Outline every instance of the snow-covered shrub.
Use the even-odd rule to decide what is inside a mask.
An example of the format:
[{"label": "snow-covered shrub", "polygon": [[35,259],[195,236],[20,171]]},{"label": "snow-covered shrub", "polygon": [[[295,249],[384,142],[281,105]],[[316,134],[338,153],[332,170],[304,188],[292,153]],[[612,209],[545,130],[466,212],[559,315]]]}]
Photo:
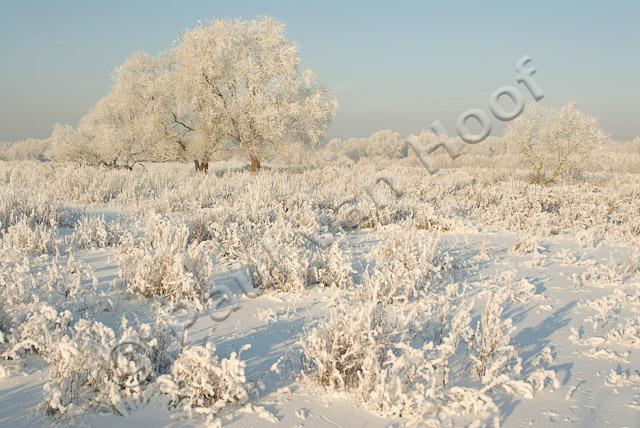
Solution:
[{"label": "snow-covered shrub", "polygon": [[554,356],[550,347],[545,347],[541,352],[532,359],[526,371],[529,373],[526,379],[529,384],[531,384],[535,391],[543,391],[548,381],[554,390],[560,388],[560,382],[557,377],[556,372],[549,367],[554,361]]},{"label": "snow-covered shrub", "polygon": [[68,418],[90,411],[100,411],[114,413],[126,416],[133,409],[150,398],[154,389],[146,387],[155,374],[151,367],[151,362],[142,349],[138,349],[126,342],[117,342],[113,330],[99,322],[82,319],[75,325],[72,337],[65,336],[55,343],[46,359],[49,364],[48,380],[44,387],[46,412],[50,415],[59,418]]},{"label": "snow-covered shrub", "polygon": [[355,272],[352,265],[353,261],[351,256],[341,244],[344,240],[344,237],[336,238],[331,240],[329,245],[324,247],[323,237],[318,237],[313,244],[317,248],[310,266],[311,273],[308,277],[315,282],[323,286],[344,288],[353,284],[353,280],[352,276]]},{"label": "snow-covered shrub", "polygon": [[218,212],[214,212],[210,209],[201,209],[199,210],[190,212],[188,220],[189,236],[189,242],[201,242],[215,239],[212,230],[216,217],[221,214]]},{"label": "snow-covered shrub", "polygon": [[14,360],[27,352],[36,352],[42,355],[46,354],[54,342],[66,332],[73,313],[94,313],[103,311],[107,302],[99,300],[96,291],[96,281],[91,271],[71,257],[63,264],[54,258],[43,263],[36,263],[25,257],[22,261],[8,260],[0,266],[0,299],[3,303],[3,312],[11,327],[10,331],[4,331],[7,350],[3,353]]},{"label": "snow-covered shrub", "polygon": [[0,266],[0,297],[3,303],[3,309],[7,311],[18,305],[27,305],[34,302],[37,302],[38,290],[37,284],[31,270],[32,266],[30,260],[26,257],[21,260],[9,260],[7,257]]},{"label": "snow-covered shrub", "polygon": [[182,350],[186,339],[186,331],[180,328],[171,317],[171,304],[168,308],[161,307],[156,309],[155,320],[153,323],[137,323],[131,326],[126,318],[121,319],[120,326],[120,343],[134,343],[139,348],[145,349],[145,356],[149,361],[151,365],[150,373],[163,374],[168,373],[171,366]]},{"label": "snow-covered shrub", "polygon": [[51,306],[43,304],[35,311],[29,314],[24,322],[19,325],[14,334],[11,348],[4,354],[10,358],[16,359],[26,352],[36,352],[45,356],[50,353],[52,348],[57,344],[66,333],[73,316],[69,310],[59,312]]},{"label": "snow-covered shrub", "polygon": [[220,255],[223,260],[229,262],[235,262],[243,259],[246,254],[245,250],[256,237],[257,231],[251,229],[245,224],[240,224],[236,221],[215,222],[208,225],[208,231],[216,242],[220,250]]},{"label": "snow-covered shrub", "polygon": [[626,276],[632,276],[640,272],[640,250],[636,249],[629,257],[625,271]]},{"label": "snow-covered shrub", "polygon": [[42,195],[38,196],[34,189],[24,189],[20,190],[7,185],[0,194],[0,231],[4,231],[9,227],[23,220],[27,219],[36,223],[50,226],[59,223],[59,208],[55,202],[47,201]]},{"label": "snow-covered shrub", "polygon": [[[371,409],[385,416],[400,416],[423,422],[434,419],[448,419],[447,407],[456,404],[450,398],[456,390],[452,373],[461,345],[471,339],[469,303],[460,301],[449,307],[442,326],[428,322],[432,312],[437,310],[435,301],[398,305],[386,303],[379,285],[372,284],[356,294],[357,298],[341,300],[330,316],[308,332],[301,341],[304,358],[304,379],[330,390],[348,392]],[[483,417],[487,407],[477,403],[461,414]],[[451,288],[446,298],[453,298],[457,295]]]},{"label": "snow-covered shrub", "polygon": [[276,222],[267,229],[261,238],[250,243],[245,250],[243,263],[251,276],[254,286],[263,289],[290,292],[299,292],[303,290],[307,283],[309,256],[300,236],[292,226],[282,222]]},{"label": "snow-covered shrub", "polygon": [[3,307],[0,307],[0,350],[3,344],[7,343],[8,335],[11,330],[11,319],[5,311]]},{"label": "snow-covered shrub", "polygon": [[1,242],[5,249],[26,253],[35,256],[46,254],[55,254],[57,250],[57,238],[56,229],[39,223],[32,224],[25,218],[11,226],[2,234]]},{"label": "snow-covered shrub", "polygon": [[351,138],[344,140],[338,138],[330,140],[324,149],[325,152],[345,156],[352,160],[357,161],[363,157],[391,159],[402,157],[403,144],[398,133],[391,130],[380,130],[365,138]]},{"label": "snow-covered shrub", "polygon": [[[459,286],[434,282],[432,288],[406,294],[404,299],[389,298],[402,293],[403,286],[416,291],[415,286],[389,284],[395,277],[388,271],[374,272],[356,291],[339,301],[329,316],[307,331],[301,340],[303,356],[303,379],[327,389],[349,393],[372,410],[385,416],[400,416],[426,423],[450,423],[461,418],[491,419],[497,415],[496,394],[505,393],[527,398],[556,373],[537,370],[528,377],[522,371],[521,359],[511,342],[512,324],[510,319],[503,319],[503,305],[508,295],[496,294],[485,307],[480,320],[473,326],[471,312],[473,304]],[[470,378],[460,375],[470,370],[476,374]]]},{"label": "snow-covered shrub", "polygon": [[526,304],[536,295],[536,287],[525,278],[515,281],[516,271],[512,270],[500,272],[487,281],[482,284],[482,289],[488,292],[495,293],[495,292],[506,293],[504,297],[505,301],[506,302]]},{"label": "snow-covered shrub", "polygon": [[170,373],[159,377],[157,381],[160,392],[167,395],[170,401],[170,407],[177,409],[182,415],[188,418],[204,418],[209,422],[228,406],[246,401],[248,397],[248,388],[245,375],[245,369],[246,363],[240,359],[240,353],[250,347],[246,344],[238,353],[234,352],[227,358],[222,359],[215,354],[215,348],[210,341],[204,346],[194,346],[185,348],[172,365]]},{"label": "snow-covered shrub", "polygon": [[46,301],[58,308],[74,310],[89,310],[93,306],[101,306],[96,300],[96,286],[97,280],[90,268],[70,255],[66,263],[60,262],[56,257],[42,262],[32,262],[27,258],[17,261],[7,261],[4,269],[0,271],[0,294],[8,308],[12,308],[37,306],[40,301]]},{"label": "snow-covered shrub", "polygon": [[319,325],[311,329],[302,339],[301,344],[306,364],[304,375],[314,383],[332,389],[342,391],[356,391],[360,399],[365,399],[370,391],[364,388],[363,376],[369,376],[368,383],[375,378],[388,349],[393,347],[394,321],[373,298],[353,306],[342,299],[328,318],[321,321]]},{"label": "snow-covered shrub", "polygon": [[454,226],[453,221],[449,218],[439,216],[431,206],[424,206],[418,208],[413,212],[411,225],[417,229],[433,231],[438,231],[445,232],[451,230]]},{"label": "snow-covered shrub", "polygon": [[46,151],[50,148],[50,139],[27,138],[27,139],[17,141],[10,143],[7,147],[3,147],[0,143],[0,159],[9,161],[22,160],[32,160],[43,161],[47,159]]},{"label": "snow-covered shrub", "polygon": [[[390,235],[374,248],[373,255],[376,266],[376,275],[389,278],[388,284],[399,281],[404,282],[407,286],[401,288],[405,298],[410,298],[416,296],[418,291],[429,287],[434,288],[433,284],[442,280],[451,267],[451,262],[444,253],[440,254],[437,247],[439,239],[437,235],[409,229],[403,229],[398,226],[390,230]],[[391,280],[391,276],[395,276],[396,280]],[[395,294],[396,298],[400,296]]]},{"label": "snow-covered shrub", "polygon": [[514,346],[510,343],[511,339],[510,335],[515,329],[510,318],[503,319],[503,307],[508,295],[507,290],[501,289],[490,296],[485,306],[480,319],[477,325],[472,345],[472,352],[470,356],[476,374],[486,385],[491,380],[505,373],[514,373],[518,376],[522,369],[522,362]]},{"label": "snow-covered shrub", "polygon": [[148,298],[159,297],[172,302],[191,302],[199,306],[206,300],[208,291],[212,285],[212,262],[211,257],[204,244],[188,243],[189,231],[185,225],[176,225],[155,214],[150,214],[144,228],[144,236],[139,244],[122,247],[120,254],[121,270],[120,274],[122,284],[128,293]]},{"label": "snow-covered shrub", "polygon": [[616,387],[632,386],[636,387],[640,386],[640,372],[637,370],[629,370],[631,369],[624,370],[619,366],[615,369],[610,369],[607,377],[604,383],[609,386]]},{"label": "snow-covered shrub", "polygon": [[74,232],[72,236],[72,242],[79,248],[85,249],[104,248],[120,244],[122,237],[126,235],[126,230],[123,225],[117,222],[109,223],[105,222],[104,217],[90,217],[86,216],[77,221]]},{"label": "snow-covered shrub", "polygon": [[373,201],[367,198],[359,200],[355,205],[348,204],[337,211],[335,222],[338,226],[344,230],[363,229],[375,229],[379,227],[402,222],[411,218],[412,213],[401,205],[393,203],[378,208]]},{"label": "snow-covered shrub", "polygon": [[532,236],[528,234],[524,233],[525,234],[518,235],[510,251],[514,254],[520,255],[538,253],[542,248],[537,240]]}]

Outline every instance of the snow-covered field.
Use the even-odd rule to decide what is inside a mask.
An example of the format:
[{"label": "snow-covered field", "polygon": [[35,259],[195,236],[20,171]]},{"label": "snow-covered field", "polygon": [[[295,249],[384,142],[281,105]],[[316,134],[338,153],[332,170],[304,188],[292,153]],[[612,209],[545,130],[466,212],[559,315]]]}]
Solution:
[{"label": "snow-covered field", "polygon": [[228,162],[214,165],[207,175],[193,173],[191,166],[149,164],[126,171],[37,162],[0,162],[0,425],[15,427],[73,423],[94,426],[187,426],[215,423],[231,426],[494,426],[640,426],[640,175],[590,172],[577,181],[545,187],[530,184],[524,172],[491,168],[446,169],[433,176],[409,159],[368,162],[345,161],[321,162],[309,168],[272,168],[254,174]]}]

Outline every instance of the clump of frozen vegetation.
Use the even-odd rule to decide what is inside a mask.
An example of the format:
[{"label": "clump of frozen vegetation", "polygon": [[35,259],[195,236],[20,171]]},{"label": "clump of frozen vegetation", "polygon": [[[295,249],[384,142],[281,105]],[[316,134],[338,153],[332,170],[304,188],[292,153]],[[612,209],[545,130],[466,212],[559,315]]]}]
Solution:
[{"label": "clump of frozen vegetation", "polygon": [[56,229],[39,223],[33,223],[24,218],[6,229],[2,234],[2,245],[5,250],[14,251],[34,256],[46,254],[55,254],[57,250],[57,236]]},{"label": "clump of frozen vegetation", "polygon": [[234,352],[227,358],[222,359],[215,354],[215,347],[210,342],[203,346],[195,346],[184,348],[173,364],[169,373],[158,378],[158,384],[160,392],[168,396],[171,408],[175,408],[183,416],[189,418],[203,418],[209,423],[225,408],[230,405],[244,403],[248,398],[249,389],[246,381],[245,372],[246,363],[240,359],[240,354],[250,346],[244,346],[239,353]]},{"label": "clump of frozen vegetation", "polygon": [[[316,248],[310,267],[311,271],[309,277],[316,283],[326,287],[330,287],[347,288],[353,284],[353,276],[356,272],[353,268],[353,260],[349,253],[340,245],[344,243],[344,237],[328,238],[325,236],[320,236],[312,243]],[[329,238],[329,242],[325,241]]]},{"label": "clump of frozen vegetation", "polygon": [[533,236],[526,234],[522,234],[517,237],[511,249],[512,253],[520,255],[539,253],[542,249],[539,243]]},{"label": "clump of frozen vegetation", "polygon": [[640,272],[640,249],[635,249],[633,253],[629,256],[627,265],[624,273],[628,276],[632,276]]},{"label": "clump of frozen vegetation", "polygon": [[[347,392],[373,410],[385,416],[401,416],[412,420],[435,424],[466,418],[484,420],[496,418],[499,412],[495,400],[501,392],[531,399],[535,390],[541,390],[549,380],[554,387],[559,386],[554,372],[538,362],[529,373],[524,373],[522,360],[510,339],[514,329],[511,318],[504,317],[503,312],[510,295],[506,289],[492,293],[477,322],[472,322],[473,300],[467,294],[465,287],[447,283],[442,275],[432,275],[435,254],[434,240],[422,247],[409,244],[397,250],[399,261],[394,268],[376,269],[366,275],[362,285],[338,301],[332,313],[310,329],[301,340],[304,362],[303,379],[332,391]],[[401,247],[400,241],[392,241],[392,247]],[[415,263],[421,259],[428,264],[424,267]],[[385,254],[386,245],[382,245],[378,254]]]},{"label": "clump of frozen vegetation", "polygon": [[72,241],[78,248],[85,249],[105,248],[118,245],[122,243],[122,239],[127,235],[127,230],[123,225],[117,222],[107,223],[103,217],[93,217],[83,216],[76,224],[72,237]]},{"label": "clump of frozen vegetation", "polygon": [[[395,284],[402,293],[409,292],[411,294],[401,297],[408,298],[414,296],[421,290],[427,289],[435,283],[440,283],[451,267],[451,261],[444,252],[439,252],[437,247],[438,243],[438,236],[430,233],[423,233],[410,229],[394,228],[390,230],[390,235],[379,245],[374,249],[373,254],[376,268],[375,275],[390,275],[398,279],[386,281],[386,284]],[[393,291],[388,290],[389,295],[394,295]]]},{"label": "clump of frozen vegetation", "polygon": [[602,143],[606,138],[596,119],[579,112],[575,107],[575,103],[570,103],[558,110],[541,108],[535,105],[529,106],[523,115],[514,120],[509,126],[505,134],[505,139],[517,145],[523,163],[528,164],[533,170],[533,180],[535,184],[548,185],[577,170],[579,163],[587,158],[587,154]]},{"label": "clump of frozen vegetation", "polygon": [[70,321],[76,313],[92,314],[104,310],[104,302],[99,301],[94,274],[89,268],[70,257],[65,265],[54,259],[43,262],[32,262],[27,258],[20,260],[7,260],[0,270],[0,297],[3,303],[2,318],[3,340],[0,344],[1,355],[11,360],[20,360],[25,354],[34,353],[44,356],[48,354],[52,346],[67,333]]},{"label": "clump of frozen vegetation", "polygon": [[74,417],[91,410],[115,413],[125,416],[138,405],[148,400],[152,391],[145,388],[145,383],[149,381],[153,371],[151,360],[139,352],[135,354],[137,359],[135,362],[116,354],[115,359],[112,352],[117,343],[114,331],[102,323],[80,319],[73,329],[73,334],[63,337],[55,343],[47,357],[49,365],[48,381],[44,388],[47,414],[62,418]]},{"label": "clump of frozen vegetation", "polygon": [[123,246],[120,253],[122,287],[130,294],[147,298],[160,298],[176,303],[191,303],[200,306],[206,301],[208,291],[212,285],[212,258],[204,243],[188,243],[189,229],[183,224],[176,224],[156,214],[150,214],[144,226],[144,235],[138,243]]},{"label": "clump of frozen vegetation", "polygon": [[72,418],[90,411],[99,411],[113,413],[125,416],[158,393],[155,383],[157,377],[167,373],[183,348],[183,340],[167,320],[159,317],[154,324],[138,324],[132,327],[126,319],[121,320],[119,333],[97,321],[80,319],[52,342],[45,357],[49,365],[48,380],[44,388],[46,413],[60,419]]},{"label": "clump of frozen vegetation", "polygon": [[268,227],[260,238],[252,240],[244,249],[244,265],[248,270],[253,282],[254,286],[262,289],[291,292],[300,292],[307,286],[309,264],[307,251],[301,238],[292,225],[281,222],[277,222]]}]

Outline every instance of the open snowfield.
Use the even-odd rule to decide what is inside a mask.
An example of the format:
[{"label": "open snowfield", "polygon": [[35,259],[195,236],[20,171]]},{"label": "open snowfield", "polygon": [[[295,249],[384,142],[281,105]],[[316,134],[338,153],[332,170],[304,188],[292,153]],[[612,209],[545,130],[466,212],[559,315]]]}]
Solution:
[{"label": "open snowfield", "polygon": [[222,423],[226,426],[375,427],[398,426],[640,426],[640,176],[631,173],[586,173],[582,179],[545,187],[531,184],[526,173],[493,168],[446,169],[432,176],[413,159],[353,162],[333,159],[307,168],[265,168],[257,174],[230,163],[216,163],[206,176],[180,164],[136,166],[132,171],[24,161],[0,163],[0,425],[16,427],[74,423],[80,426],[196,426]]}]

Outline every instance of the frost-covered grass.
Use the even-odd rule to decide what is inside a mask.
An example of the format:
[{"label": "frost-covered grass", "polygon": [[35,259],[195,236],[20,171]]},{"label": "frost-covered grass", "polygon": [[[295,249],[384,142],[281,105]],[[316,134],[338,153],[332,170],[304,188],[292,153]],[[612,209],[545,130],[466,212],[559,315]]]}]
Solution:
[{"label": "frost-covered grass", "polygon": [[[362,285],[339,301],[329,317],[310,329],[301,342],[304,359],[303,378],[332,391],[348,392],[372,410],[386,416],[400,416],[433,424],[445,422],[452,417],[480,421],[499,417],[499,410],[493,394],[498,391],[524,398],[533,398],[534,391],[543,389],[547,380],[556,388],[560,385],[554,371],[543,368],[539,362],[523,371],[522,359],[510,340],[514,329],[511,318],[504,317],[504,308],[514,291],[503,287],[489,296],[478,320],[472,320],[473,299],[468,296],[466,287],[448,283],[444,270],[449,268],[446,262],[439,264],[429,237],[418,238],[405,231],[401,237],[397,235],[377,248],[378,258],[386,256],[363,281]],[[549,354],[545,359],[549,365],[553,360]]]},{"label": "frost-covered grass", "polygon": [[[328,164],[301,172],[274,172],[257,175],[242,171],[230,172],[221,176],[194,174],[188,166],[176,165],[158,166],[150,165],[147,170],[124,171],[34,163],[25,168],[19,163],[0,163],[0,184],[4,185],[0,199],[0,218],[3,230],[26,217],[45,225],[72,226],[75,222],[68,204],[102,204],[129,209],[151,210],[185,216],[192,225],[192,239],[209,239],[213,233],[225,234],[232,221],[247,229],[256,229],[284,214],[298,227],[306,227],[308,232],[316,232],[320,229],[374,228],[381,225],[408,221],[423,229],[462,230],[463,225],[515,231],[531,231],[540,236],[569,232],[585,243],[637,241],[640,234],[640,220],[637,213],[640,196],[640,178],[634,174],[588,173],[579,181],[544,187],[529,184],[526,173],[512,170],[486,169],[445,170],[432,177],[420,166],[407,159],[387,163],[384,174],[394,178],[394,184],[403,194],[396,200],[387,192],[384,206],[379,208],[367,193],[378,171],[376,163],[364,159],[355,169]],[[383,198],[387,189],[379,182],[375,195]],[[221,170],[228,167],[220,164],[215,166]]]},{"label": "frost-covered grass", "polygon": [[200,307],[207,298],[207,293],[211,285],[212,277],[212,258],[204,243],[188,243],[189,230],[185,225],[175,224],[152,213],[143,225],[144,235],[138,242],[132,244],[128,243],[121,247],[119,256],[121,264],[121,284],[128,294],[152,298],[156,297],[168,300],[169,302],[191,304],[196,308]]},{"label": "frost-covered grass", "polygon": [[289,423],[288,411],[301,423],[308,410],[290,409],[284,397],[307,394],[347,400],[387,425],[395,422],[437,425],[492,424],[517,425],[525,407],[542,410],[549,402],[569,404],[584,394],[582,380],[601,393],[616,387],[628,412],[637,411],[637,351],[640,345],[640,256],[640,177],[632,174],[592,173],[550,187],[532,185],[526,172],[503,169],[446,169],[432,177],[411,159],[361,156],[357,163],[334,161],[296,169],[276,168],[255,174],[223,164],[214,164],[208,175],[196,174],[183,164],[150,165],[127,172],[51,163],[0,163],[0,384],[32,377],[36,367],[44,367],[43,400],[36,413],[43,423],[83,421],[87,414],[106,413],[119,417],[158,408],[170,415],[213,423],[259,424],[268,420]]}]

